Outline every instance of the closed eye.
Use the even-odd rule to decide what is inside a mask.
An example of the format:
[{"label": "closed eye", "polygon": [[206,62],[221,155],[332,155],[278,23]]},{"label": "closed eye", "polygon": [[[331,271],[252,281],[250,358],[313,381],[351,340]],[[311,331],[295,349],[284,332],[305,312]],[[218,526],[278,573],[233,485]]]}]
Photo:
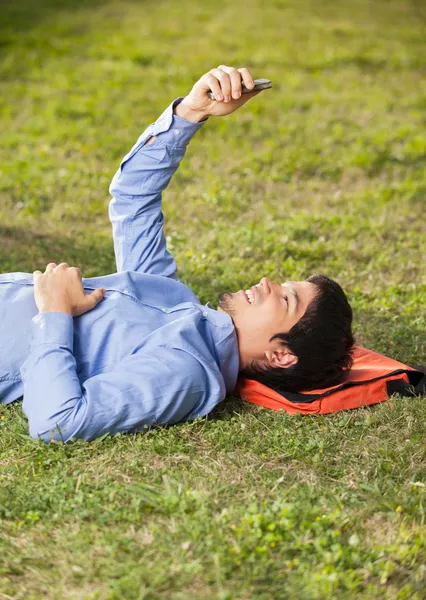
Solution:
[{"label": "closed eye", "polygon": [[283,298],[287,303],[288,306],[288,297],[287,296],[283,296]]}]

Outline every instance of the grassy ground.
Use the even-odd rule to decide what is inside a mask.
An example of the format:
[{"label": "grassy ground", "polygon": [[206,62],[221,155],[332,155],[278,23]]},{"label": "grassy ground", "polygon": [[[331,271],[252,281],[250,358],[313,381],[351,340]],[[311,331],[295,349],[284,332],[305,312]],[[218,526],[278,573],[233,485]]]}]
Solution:
[{"label": "grassy ground", "polygon": [[[184,95],[203,73],[221,63],[250,67],[255,77],[269,77],[275,86],[232,117],[210,122],[198,133],[164,200],[170,248],[177,257],[181,277],[204,302],[257,281],[262,276],[304,278],[316,270],[337,278],[347,291],[355,312],[357,342],[408,362],[425,361],[425,232],[426,87],[425,4],[420,0],[298,0],[201,2],[77,0],[3,1],[0,19],[1,135],[0,158],[0,272],[32,271],[56,260],[79,266],[86,278],[115,271],[108,212],[108,184],[120,160],[141,132],[177,96]],[[209,418],[162,430],[71,445],[46,445],[30,439],[19,403],[0,409],[0,599],[162,600],[377,599],[425,598],[425,400],[394,398],[381,406],[324,417],[291,417],[252,406],[232,397]]]}]

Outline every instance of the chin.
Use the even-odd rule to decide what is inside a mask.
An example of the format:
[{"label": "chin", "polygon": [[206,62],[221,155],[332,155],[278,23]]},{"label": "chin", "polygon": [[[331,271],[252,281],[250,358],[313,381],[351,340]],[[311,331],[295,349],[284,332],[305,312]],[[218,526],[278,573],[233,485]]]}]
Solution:
[{"label": "chin", "polygon": [[225,292],[220,294],[218,298],[218,310],[219,310],[228,314],[231,316],[235,315],[235,311],[233,299],[233,294],[230,292]]}]

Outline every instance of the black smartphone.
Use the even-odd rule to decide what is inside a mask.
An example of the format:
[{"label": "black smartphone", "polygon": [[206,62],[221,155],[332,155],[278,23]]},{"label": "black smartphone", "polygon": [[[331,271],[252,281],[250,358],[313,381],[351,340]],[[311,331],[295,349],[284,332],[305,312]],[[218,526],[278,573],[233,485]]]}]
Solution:
[{"label": "black smartphone", "polygon": [[[246,87],[244,82],[242,82],[242,94],[249,93],[255,91],[266,89],[268,89],[272,87],[271,81],[269,79],[263,78],[259,78],[261,79],[254,79],[254,84],[255,84],[254,88],[250,89]],[[213,93],[214,92],[207,92],[208,97],[212,100],[216,99]]]}]

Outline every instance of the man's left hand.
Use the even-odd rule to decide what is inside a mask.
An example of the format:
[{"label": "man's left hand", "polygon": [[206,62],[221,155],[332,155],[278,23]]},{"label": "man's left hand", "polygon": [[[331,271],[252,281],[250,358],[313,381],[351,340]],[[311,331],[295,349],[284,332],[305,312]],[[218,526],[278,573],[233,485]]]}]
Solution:
[{"label": "man's left hand", "polygon": [[40,312],[64,312],[74,317],[81,315],[95,307],[103,298],[106,292],[105,288],[98,288],[89,294],[85,293],[82,283],[82,277],[80,269],[75,267],[71,267],[66,263],[60,263],[58,266],[54,263],[49,263],[46,268],[45,274],[38,270],[33,272],[35,302]]}]

